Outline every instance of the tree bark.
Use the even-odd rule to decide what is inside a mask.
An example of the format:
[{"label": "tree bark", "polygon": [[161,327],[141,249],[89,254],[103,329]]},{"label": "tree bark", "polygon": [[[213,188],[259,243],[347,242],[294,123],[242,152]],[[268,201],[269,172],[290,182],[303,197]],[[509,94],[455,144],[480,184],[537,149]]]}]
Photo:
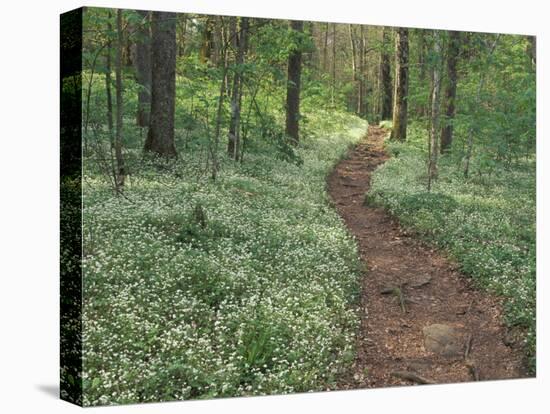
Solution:
[{"label": "tree bark", "polygon": [[[111,39],[112,38],[108,37],[106,48],[106,60],[105,83],[106,89],[107,111],[107,123],[111,141],[112,143],[113,135],[113,119],[112,96],[111,88],[112,82],[111,74],[112,68],[111,60],[112,48],[112,44]],[[108,20],[107,27],[109,32],[112,32],[111,17],[111,13],[109,10],[108,15]]]},{"label": "tree bark", "polygon": [[137,37],[136,44],[136,50],[135,63],[137,83],[139,84],[137,118],[137,125],[141,127],[149,127],[151,100],[151,43],[150,24],[149,11],[137,10],[137,13],[142,17],[142,21],[138,26],[136,33]]},{"label": "tree bark", "polygon": [[327,65],[328,60],[328,56],[327,52],[328,48],[328,41],[329,27],[329,23],[326,23],[325,26],[324,36],[323,55],[323,70],[326,72],[328,69],[328,63]]},{"label": "tree bark", "polygon": [[223,38],[222,33],[222,16],[216,16],[214,19],[214,23],[212,39],[213,54],[212,55],[212,62],[214,66],[218,66],[222,59]]},{"label": "tree bark", "polygon": [[533,67],[536,67],[536,37],[534,36],[528,36],[528,39],[527,52],[530,59]]},{"label": "tree bark", "polygon": [[391,139],[406,141],[407,123],[408,89],[408,60],[409,56],[408,43],[408,28],[398,28],[396,34],[396,60],[394,90],[393,123],[391,135]]},{"label": "tree bark", "polygon": [[[288,67],[287,96],[286,101],[286,135],[290,137],[294,145],[297,145],[299,141],[299,129],[300,107],[301,74],[302,54],[301,45],[299,45],[289,54]],[[298,33],[303,33],[303,21],[291,21],[291,28]]]},{"label": "tree bark", "polygon": [[[240,17],[240,29],[233,35],[234,46],[237,50],[235,65],[236,65],[233,80],[231,95],[231,115],[228,136],[228,145],[227,150],[230,157],[237,161],[240,151],[240,119],[241,111],[242,89],[243,65],[245,61],[245,56],[248,45],[248,17]],[[237,17],[235,20],[235,26]]]},{"label": "tree bark", "polygon": [[354,88],[354,96],[351,102],[351,106],[356,108],[355,109],[356,114],[362,117],[366,116],[365,93],[365,25],[360,25],[360,32],[358,37],[354,27],[350,24],[348,25],[351,50],[351,57]]},{"label": "tree bark", "polygon": [[351,60],[352,66],[353,80],[357,82],[357,65],[356,61],[357,51],[356,52],[357,46],[356,48],[357,43],[356,36],[354,28],[352,24],[348,25],[350,43],[351,49]]},{"label": "tree bark", "polygon": [[115,157],[117,166],[116,170],[115,185],[115,189],[117,193],[121,192],[124,186],[125,174],[124,160],[122,154],[122,139],[123,117],[122,84],[122,56],[124,44],[124,39],[122,27],[122,11],[118,8],[116,17],[117,35],[116,66],[115,80],[116,84],[116,123],[115,146]]},{"label": "tree bark", "polygon": [[440,115],[440,101],[441,79],[441,41],[439,31],[435,30],[433,38],[433,53],[436,60],[432,70],[432,88],[431,111],[430,143],[429,147],[430,153],[428,171],[428,191],[431,191],[431,184],[433,179],[437,178],[437,167],[439,148],[438,140]]},{"label": "tree bark", "polygon": [[384,26],[382,37],[382,47],[380,59],[380,84],[381,88],[380,93],[381,97],[380,116],[382,120],[392,119],[392,82],[391,78],[390,57],[388,52],[389,36],[389,29]]},{"label": "tree bark", "polygon": [[176,14],[167,12],[152,12],[152,84],[150,125],[144,147],[144,152],[151,152],[169,158],[177,157],[174,134],[175,96],[176,37]]},{"label": "tree bark", "polygon": [[211,176],[212,180],[216,180],[219,168],[218,161],[218,150],[222,119],[223,106],[226,89],[227,59],[227,46],[224,36],[225,31],[224,18],[220,15],[219,20],[221,27],[222,40],[220,44],[220,57],[222,65],[222,78],[220,84],[216,117],[214,144],[211,151],[212,167]]},{"label": "tree bark", "polygon": [[359,116],[366,118],[367,116],[367,90],[366,86],[367,80],[366,55],[367,43],[367,27],[362,24],[360,28],[359,51],[359,71],[358,82],[359,86],[358,91],[357,107]]},{"label": "tree bark", "polygon": [[[426,79],[426,29],[419,29],[417,33],[418,33],[418,59],[419,83],[424,86]],[[417,105],[416,112],[419,117],[424,117],[427,112],[427,107],[425,102],[422,102]]]},{"label": "tree bark", "polygon": [[449,45],[447,53],[446,71],[447,73],[447,84],[445,90],[445,124],[441,132],[441,144],[440,148],[442,154],[450,150],[453,139],[453,125],[456,109],[455,104],[457,85],[457,67],[460,50],[460,41],[461,37],[460,32],[454,31],[449,31]]},{"label": "tree bark", "polygon": [[336,75],[336,25],[334,22],[332,25],[332,64],[331,91],[331,104],[333,107],[335,103]]}]

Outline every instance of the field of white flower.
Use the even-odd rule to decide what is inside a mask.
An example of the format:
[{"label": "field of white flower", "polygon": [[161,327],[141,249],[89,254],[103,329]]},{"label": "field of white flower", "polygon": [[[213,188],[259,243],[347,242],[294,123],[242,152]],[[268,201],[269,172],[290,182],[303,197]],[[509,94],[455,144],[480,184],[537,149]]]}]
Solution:
[{"label": "field of white flower", "polygon": [[388,142],[388,149],[394,156],[374,173],[371,190],[367,196],[367,201],[382,205],[399,218],[400,222],[447,251],[478,284],[506,297],[505,307],[507,324],[517,326],[525,332],[525,343],[532,370],[535,362],[536,296],[536,202],[535,159],[520,160],[515,164],[507,167],[495,165],[493,169],[473,167],[473,175],[465,180],[459,161],[448,156],[441,157],[439,164],[439,178],[434,182],[432,192],[428,193],[426,189],[427,174],[426,167],[426,133],[416,125],[411,128],[407,143]]},{"label": "field of white flower", "polygon": [[83,225],[84,242],[83,377],[85,405],[94,405],[311,391],[330,388],[354,358],[354,337],[358,321],[356,310],[359,267],[355,243],[337,214],[329,204],[325,188],[325,176],[346,150],[366,132],[366,122],[351,115],[340,114],[337,124],[326,124],[326,114],[320,113],[309,115],[311,133],[298,151],[302,165],[277,159],[273,154],[248,153],[243,164],[223,160],[221,173],[216,183],[197,173],[204,156],[191,148],[181,152],[178,162],[165,173],[147,167],[130,176],[124,197],[114,197],[106,179],[85,166]]}]

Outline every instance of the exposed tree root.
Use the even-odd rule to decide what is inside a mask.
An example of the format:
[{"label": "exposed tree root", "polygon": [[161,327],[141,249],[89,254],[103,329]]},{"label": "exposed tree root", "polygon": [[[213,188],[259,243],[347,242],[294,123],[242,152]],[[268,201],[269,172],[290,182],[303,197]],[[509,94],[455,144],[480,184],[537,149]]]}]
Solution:
[{"label": "exposed tree root", "polygon": [[390,374],[390,375],[394,377],[407,380],[421,384],[434,384],[434,381],[431,380],[421,376],[411,371],[395,371]]}]

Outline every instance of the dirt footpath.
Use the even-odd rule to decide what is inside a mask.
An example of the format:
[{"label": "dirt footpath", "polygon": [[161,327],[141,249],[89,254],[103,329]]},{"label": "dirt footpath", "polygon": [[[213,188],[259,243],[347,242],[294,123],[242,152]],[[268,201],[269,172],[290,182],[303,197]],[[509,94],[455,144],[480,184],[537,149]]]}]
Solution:
[{"label": "dirt footpath", "polygon": [[335,169],[328,179],[329,191],[337,210],[356,239],[366,268],[362,278],[361,327],[357,340],[358,354],[353,370],[342,379],[339,389],[350,389],[424,383],[445,383],[526,377],[527,373],[524,367],[523,354],[518,343],[511,337],[503,323],[500,300],[493,295],[474,289],[469,278],[461,274],[452,263],[428,246],[403,231],[395,220],[382,209],[364,205],[364,198],[369,188],[371,173],[388,158],[382,146],[386,130],[370,125],[367,138],[358,144]]}]

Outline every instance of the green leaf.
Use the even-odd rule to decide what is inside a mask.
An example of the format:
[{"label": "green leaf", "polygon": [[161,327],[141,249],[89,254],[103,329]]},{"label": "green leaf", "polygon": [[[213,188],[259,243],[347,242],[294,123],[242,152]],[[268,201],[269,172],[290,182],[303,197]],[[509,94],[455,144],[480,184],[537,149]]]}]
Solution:
[{"label": "green leaf", "polygon": [[91,388],[93,389],[97,388],[100,384],[101,382],[100,378],[94,378],[92,382]]}]

